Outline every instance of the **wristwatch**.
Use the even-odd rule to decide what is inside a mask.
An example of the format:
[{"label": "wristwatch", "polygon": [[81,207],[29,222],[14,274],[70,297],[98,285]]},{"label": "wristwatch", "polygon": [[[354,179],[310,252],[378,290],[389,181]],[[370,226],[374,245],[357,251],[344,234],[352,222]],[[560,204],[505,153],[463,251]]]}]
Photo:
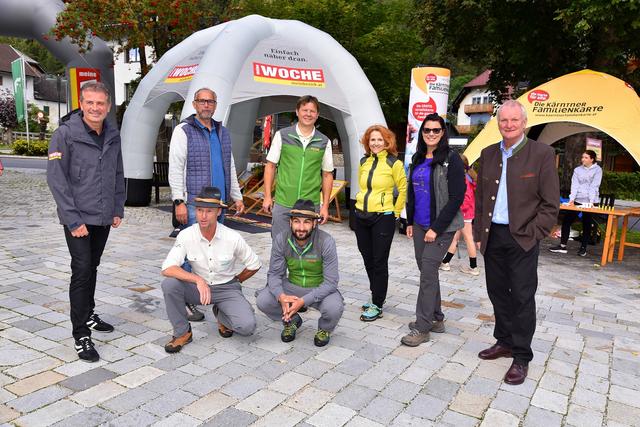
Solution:
[{"label": "wristwatch", "polygon": [[174,206],[177,206],[184,203],[184,200],[180,199],[177,199],[173,201]]}]

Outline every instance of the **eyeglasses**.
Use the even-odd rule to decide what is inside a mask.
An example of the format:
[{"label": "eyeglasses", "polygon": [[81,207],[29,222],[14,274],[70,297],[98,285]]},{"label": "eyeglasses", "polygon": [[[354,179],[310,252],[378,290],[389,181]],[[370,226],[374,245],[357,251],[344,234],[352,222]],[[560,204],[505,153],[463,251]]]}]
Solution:
[{"label": "eyeglasses", "polygon": [[199,106],[209,105],[213,106],[213,105],[217,104],[217,100],[211,99],[196,99],[195,101]]},{"label": "eyeglasses", "polygon": [[443,129],[441,128],[426,128],[426,127],[422,129],[422,133],[425,134],[427,134],[432,133],[436,135],[440,134]]}]

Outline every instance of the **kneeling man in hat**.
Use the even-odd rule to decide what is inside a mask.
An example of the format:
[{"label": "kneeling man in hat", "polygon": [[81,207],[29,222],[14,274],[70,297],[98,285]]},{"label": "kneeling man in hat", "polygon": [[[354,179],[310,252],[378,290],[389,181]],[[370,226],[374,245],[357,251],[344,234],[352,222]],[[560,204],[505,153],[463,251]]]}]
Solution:
[{"label": "kneeling man in hat", "polygon": [[[196,215],[197,223],[181,231],[162,266],[162,274],[167,277],[162,283],[162,287],[168,316],[173,328],[173,339],[165,345],[165,350],[170,353],[175,353],[192,340],[192,331],[187,317],[186,304],[212,304],[213,313],[217,317],[219,334],[226,339],[235,333],[244,336],[251,335],[256,329],[256,320],[254,310],[242,293],[241,284],[256,273],[261,266],[258,256],[238,233],[218,222],[218,217],[226,206],[220,199],[220,190],[215,187],[204,187],[195,199]],[[193,272],[186,271],[182,267],[185,257],[189,260]],[[237,273],[236,261],[245,267],[241,272]]]},{"label": "kneeling man in hat", "polygon": [[318,309],[321,314],[314,340],[315,346],[324,346],[329,342],[331,332],[335,329],[344,309],[344,301],[338,289],[338,262],[335,241],[329,234],[316,228],[321,215],[316,213],[315,207],[312,201],[299,199],[288,214],[291,228],[274,237],[266,287],[257,293],[257,307],[272,320],[282,320],[284,326],[281,336],[282,342],[289,342],[295,339],[297,329],[301,326],[303,320],[298,313],[304,307],[312,307]]}]

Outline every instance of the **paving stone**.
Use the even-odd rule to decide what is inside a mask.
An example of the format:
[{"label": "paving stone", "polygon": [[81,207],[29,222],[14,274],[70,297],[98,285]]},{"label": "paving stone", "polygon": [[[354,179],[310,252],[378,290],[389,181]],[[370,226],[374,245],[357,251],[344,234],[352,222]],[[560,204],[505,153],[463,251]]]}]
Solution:
[{"label": "paving stone", "polygon": [[451,410],[475,417],[480,418],[490,403],[490,399],[489,397],[472,394],[460,389],[453,402],[450,406]]},{"label": "paving stone", "polygon": [[251,395],[265,386],[266,382],[250,376],[246,376],[229,383],[222,388],[222,391],[226,394],[241,400]]},{"label": "paving stone", "polygon": [[331,370],[324,375],[319,379],[312,384],[316,387],[330,392],[336,393],[349,384],[355,379],[355,377],[333,370]]},{"label": "paving stone", "polygon": [[252,425],[253,421],[257,418],[255,415],[242,411],[240,411],[234,408],[227,408],[202,426],[209,427],[239,427]]},{"label": "paving stone", "polygon": [[8,374],[19,379],[21,379],[46,371],[51,370],[59,366],[64,362],[60,360],[52,357],[46,356],[9,369],[5,371]]},{"label": "paving stone", "polygon": [[530,406],[528,410],[524,420],[523,427],[554,427],[562,425],[562,415],[552,411],[547,410],[533,406]]},{"label": "paving stone", "polygon": [[143,387],[149,390],[162,394],[164,394],[176,389],[180,388],[193,380],[193,376],[179,371],[177,371],[170,373],[166,373],[144,384]]},{"label": "paving stone", "polygon": [[131,371],[114,379],[114,383],[115,382],[129,388],[135,388],[139,386],[155,379],[166,374],[163,370],[149,366],[145,366],[132,371]]},{"label": "paving stone", "polygon": [[52,371],[46,371],[5,386],[7,390],[19,396],[25,395],[59,382],[65,379],[67,377]]},{"label": "paving stone", "polygon": [[58,385],[54,385],[39,390],[8,402],[6,405],[20,412],[25,413],[31,412],[37,409],[55,402],[71,394],[71,391]]},{"label": "paving stone", "polygon": [[408,403],[418,394],[420,390],[420,386],[410,382],[401,380],[402,379],[396,379],[390,383],[382,390],[381,395],[393,400],[403,403]]},{"label": "paving stone", "polygon": [[329,363],[334,364],[338,364],[346,360],[352,356],[355,352],[353,350],[345,349],[334,345],[329,347],[325,350],[319,353],[316,357],[319,360]]},{"label": "paving stone", "polygon": [[359,412],[359,414],[376,422],[380,422],[384,424],[388,424],[392,420],[404,409],[405,405],[397,401],[386,398],[387,397],[378,396],[367,405],[364,409]]},{"label": "paving stone", "polygon": [[196,379],[185,384],[181,389],[197,396],[201,397],[215,390],[219,389],[230,381],[231,381],[231,378],[221,375],[203,375],[201,376],[196,376]]},{"label": "paving stone", "polygon": [[352,356],[336,366],[335,369],[345,374],[357,376],[363,373],[369,369],[373,366],[373,362],[367,360],[359,357]]},{"label": "paving stone", "polygon": [[375,390],[368,389],[355,384],[351,384],[336,395],[333,401],[338,404],[358,411],[365,407],[377,394]]},{"label": "paving stone", "polygon": [[333,394],[316,388],[311,386],[307,386],[284,402],[285,405],[297,410],[308,414],[312,414],[323,406],[327,402],[333,398]]},{"label": "paving stone", "polygon": [[590,408],[597,409],[602,412],[604,412],[607,402],[607,398],[605,394],[598,393],[587,389],[576,387],[573,391],[570,399],[572,403],[586,407]]},{"label": "paving stone", "polygon": [[99,404],[123,393],[128,390],[124,387],[111,381],[102,382],[92,387],[73,395],[70,399],[86,407],[90,407]]},{"label": "paving stone", "polygon": [[458,391],[460,387],[458,383],[451,381],[435,376],[424,385],[423,392],[430,395],[442,400],[449,401],[453,400]]},{"label": "paving stone", "polygon": [[197,400],[196,396],[181,390],[174,390],[150,401],[142,406],[142,409],[159,417],[165,417],[172,413],[177,411],[183,407]]},{"label": "paving stone", "polygon": [[60,421],[54,424],[53,427],[92,427],[107,423],[117,417],[115,414],[98,407],[92,407],[84,410]]},{"label": "paving stone", "polygon": [[448,407],[448,401],[441,400],[434,397],[422,394],[418,394],[404,411],[409,415],[419,418],[425,418],[430,420],[434,420]]},{"label": "paving stone", "polygon": [[122,414],[126,413],[140,406],[149,401],[156,398],[159,394],[142,388],[135,388],[137,389],[132,389],[118,396],[108,400],[101,404],[101,406],[113,412],[116,412]]},{"label": "paving stone", "polygon": [[107,381],[116,377],[116,374],[103,368],[96,368],[78,375],[68,378],[60,383],[64,387],[77,391],[85,390],[102,382]]},{"label": "paving stone", "polygon": [[616,385],[612,385],[610,389],[609,395],[609,399],[623,404],[637,408],[640,408],[640,393],[634,390]]},{"label": "paving stone", "polygon": [[444,412],[444,413],[437,424],[437,426],[454,427],[470,427],[477,426],[479,422],[476,418],[461,414],[454,411],[448,410]]},{"label": "paving stone", "polygon": [[261,418],[252,425],[252,427],[268,427],[276,425],[279,427],[291,427],[296,425],[308,415],[285,406],[279,406],[265,416]]},{"label": "paving stone", "polygon": [[206,395],[195,401],[183,409],[182,412],[194,418],[201,420],[205,420],[225,410],[237,401],[233,398],[219,392],[213,392],[207,395]]},{"label": "paving stone", "polygon": [[482,427],[519,427],[519,418],[511,414],[490,408],[485,413],[482,421],[480,425]]},{"label": "paving stone", "polygon": [[414,427],[433,427],[435,424],[427,420],[413,417],[405,413],[402,413],[396,417],[391,425],[393,426]]},{"label": "paving stone", "polygon": [[483,378],[477,377],[473,377],[462,387],[466,392],[477,395],[489,397],[493,397],[496,393],[500,386],[502,382],[498,382]]},{"label": "paving stone", "polygon": [[174,413],[169,416],[161,421],[154,424],[153,423],[153,427],[172,427],[176,426],[185,427],[193,427],[201,425],[200,421],[187,415],[179,413]]},{"label": "paving stone", "polygon": [[499,390],[495,398],[490,405],[492,408],[513,414],[519,417],[523,416],[530,404],[530,399],[519,395],[502,390]]},{"label": "paving stone", "polygon": [[318,427],[340,426],[345,424],[357,414],[352,409],[333,403],[329,403],[307,420],[308,424]]},{"label": "paving stone", "polygon": [[565,424],[578,427],[600,427],[602,424],[603,417],[601,412],[580,406],[571,404],[568,409],[568,413]]},{"label": "paving stone", "polygon": [[606,423],[614,422],[618,422],[622,424],[631,426],[637,424],[637,420],[640,419],[640,410],[637,408],[622,404],[618,402],[614,401],[610,401],[607,406]]},{"label": "paving stone", "polygon": [[270,390],[261,390],[248,397],[236,405],[237,409],[252,413],[260,417],[266,414],[286,399],[287,395]]},{"label": "paving stone", "polygon": [[562,414],[566,414],[568,402],[567,396],[551,391],[540,388],[538,388],[534,394],[532,399],[531,404],[538,407],[556,412]]},{"label": "paving stone", "polygon": [[[313,378],[308,376],[302,375],[295,372],[287,372],[275,381],[270,383],[268,386],[269,389],[288,395],[292,395],[293,394],[305,386],[313,381]],[[321,378],[321,380],[326,377],[326,375]]]},{"label": "paving stone", "polygon": [[68,400],[61,400],[52,404],[23,416],[15,420],[15,423],[19,425],[39,427],[40,426],[48,426],[71,416],[83,410],[82,406]]},{"label": "paving stone", "polygon": [[160,420],[154,415],[142,410],[138,409],[127,413],[116,418],[108,422],[105,427],[119,427],[123,426],[130,427],[142,427],[149,426]]}]

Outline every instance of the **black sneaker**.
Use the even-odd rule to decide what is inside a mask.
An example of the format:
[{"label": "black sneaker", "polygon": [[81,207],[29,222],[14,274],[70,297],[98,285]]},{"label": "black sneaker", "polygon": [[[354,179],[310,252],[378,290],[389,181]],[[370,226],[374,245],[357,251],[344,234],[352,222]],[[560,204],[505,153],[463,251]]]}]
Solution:
[{"label": "black sneaker", "polygon": [[557,253],[567,254],[567,249],[566,245],[558,245],[550,248],[549,249],[550,252]]},{"label": "black sneaker", "polygon": [[203,321],[205,318],[205,314],[198,310],[196,305],[192,304],[186,304],[187,311],[188,317],[187,315],[188,320],[192,322],[196,322]]},{"label": "black sneaker", "polygon": [[94,313],[89,316],[89,320],[85,324],[91,329],[100,332],[114,332],[114,327],[110,324],[101,320],[97,314]]},{"label": "black sneaker", "polygon": [[586,248],[582,247],[578,250],[577,255],[584,257],[587,255]]},{"label": "black sneaker", "polygon": [[75,349],[80,359],[89,362],[97,362],[100,358],[98,353],[95,349],[94,345],[90,337],[86,336],[75,341]]}]

